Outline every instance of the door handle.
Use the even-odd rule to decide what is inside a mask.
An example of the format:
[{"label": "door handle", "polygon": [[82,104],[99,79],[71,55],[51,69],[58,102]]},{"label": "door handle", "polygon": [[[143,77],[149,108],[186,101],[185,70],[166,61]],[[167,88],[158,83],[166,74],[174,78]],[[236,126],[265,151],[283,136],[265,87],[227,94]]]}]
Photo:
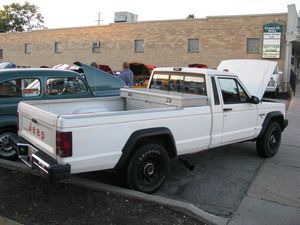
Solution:
[{"label": "door handle", "polygon": [[233,108],[224,108],[223,110],[224,112],[229,111],[233,110],[231,109]]}]

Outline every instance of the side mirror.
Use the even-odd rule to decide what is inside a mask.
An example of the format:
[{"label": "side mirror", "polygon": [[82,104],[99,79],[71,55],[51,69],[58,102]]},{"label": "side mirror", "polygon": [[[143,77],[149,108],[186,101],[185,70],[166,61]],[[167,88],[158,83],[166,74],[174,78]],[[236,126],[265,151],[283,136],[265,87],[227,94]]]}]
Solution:
[{"label": "side mirror", "polygon": [[251,96],[250,103],[257,104],[259,104],[260,103],[260,99],[259,98],[255,96]]}]

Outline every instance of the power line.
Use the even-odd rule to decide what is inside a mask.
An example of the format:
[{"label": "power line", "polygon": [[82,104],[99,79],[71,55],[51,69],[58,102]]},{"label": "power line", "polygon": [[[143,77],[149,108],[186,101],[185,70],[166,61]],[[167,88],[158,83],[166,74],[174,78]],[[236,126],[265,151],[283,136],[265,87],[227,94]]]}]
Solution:
[{"label": "power line", "polygon": [[104,20],[101,19],[101,16],[102,12],[99,12],[98,15],[98,19],[96,20],[98,24],[98,26],[100,26],[100,22]]}]

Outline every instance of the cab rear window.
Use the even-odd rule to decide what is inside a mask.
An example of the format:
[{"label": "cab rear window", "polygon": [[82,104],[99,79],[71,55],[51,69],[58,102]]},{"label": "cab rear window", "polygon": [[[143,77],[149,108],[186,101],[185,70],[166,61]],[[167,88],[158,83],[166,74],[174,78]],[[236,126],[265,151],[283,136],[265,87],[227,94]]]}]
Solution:
[{"label": "cab rear window", "polygon": [[186,74],[182,73],[170,74],[163,74],[157,73],[153,75],[150,86],[151,89],[163,90],[167,91],[185,93],[201,95],[207,96],[205,76],[204,74]]}]

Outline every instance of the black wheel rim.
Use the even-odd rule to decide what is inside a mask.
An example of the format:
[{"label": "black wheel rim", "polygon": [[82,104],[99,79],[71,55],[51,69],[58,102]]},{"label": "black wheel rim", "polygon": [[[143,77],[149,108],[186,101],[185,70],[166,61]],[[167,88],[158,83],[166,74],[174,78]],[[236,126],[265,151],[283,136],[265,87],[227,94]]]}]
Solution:
[{"label": "black wheel rim", "polygon": [[281,139],[281,133],[279,129],[275,127],[270,131],[270,134],[268,142],[268,148],[271,154],[272,153],[273,153],[277,151],[280,145]]},{"label": "black wheel rim", "polygon": [[152,186],[157,184],[160,183],[161,177],[161,169],[160,162],[158,157],[153,155],[146,158],[146,159],[142,161],[138,169],[138,180],[141,185],[146,186]]},{"label": "black wheel rim", "polygon": [[13,149],[9,142],[9,138],[10,134],[5,134],[0,136],[0,151],[1,155],[6,156],[8,156],[14,153]]}]

